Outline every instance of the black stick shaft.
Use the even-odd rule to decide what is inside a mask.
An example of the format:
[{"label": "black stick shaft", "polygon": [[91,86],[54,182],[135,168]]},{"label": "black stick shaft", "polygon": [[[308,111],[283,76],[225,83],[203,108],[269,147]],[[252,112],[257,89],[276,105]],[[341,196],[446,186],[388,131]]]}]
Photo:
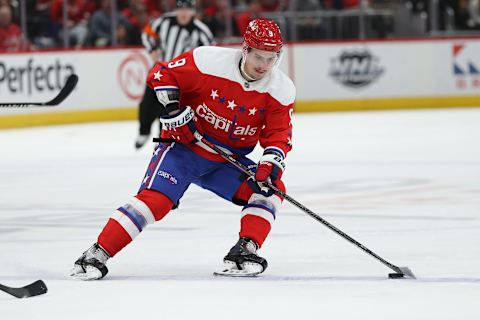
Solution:
[{"label": "black stick shaft", "polygon": [[[324,225],[342,237],[382,263],[389,268],[398,273],[403,273],[401,269],[398,266],[394,265],[381,257],[347,234],[330,223],[287,194],[278,189],[276,186],[266,183],[266,186],[285,199],[306,213],[310,216]],[[251,177],[255,176],[249,169],[230,155],[225,152],[214,144],[202,137],[197,131],[195,134],[196,138],[221,155],[226,160],[246,174]]]},{"label": "black stick shaft", "polygon": [[36,107],[49,107],[58,105],[66,99],[74,89],[78,82],[78,76],[75,74],[71,74],[67,79],[64,85],[56,97],[51,100],[47,102],[20,102],[4,103],[0,103],[0,108],[13,108]]}]

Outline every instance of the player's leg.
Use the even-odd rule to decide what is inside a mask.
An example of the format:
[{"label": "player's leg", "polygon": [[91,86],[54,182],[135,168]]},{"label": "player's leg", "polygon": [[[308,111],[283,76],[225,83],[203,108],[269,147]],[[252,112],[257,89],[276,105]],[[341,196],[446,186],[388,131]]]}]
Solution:
[{"label": "player's leg", "polygon": [[103,278],[108,272],[106,265],[107,260],[115,255],[131,242],[150,224],[163,218],[180,199],[190,183],[192,176],[191,172],[184,170],[184,162],[191,160],[186,154],[185,147],[177,144],[160,144],[155,150],[143,180],[138,194],[125,204],[117,209],[109,219],[98,237],[97,242],[80,256],[75,263],[70,275],[76,278],[84,280],[93,280]]},{"label": "player's leg", "polygon": [[[217,274],[232,276],[247,276],[256,275],[265,271],[268,265],[266,259],[257,255],[257,250],[261,248],[263,244],[270,232],[283,199],[275,194],[269,196],[261,192],[254,181],[250,180],[246,180],[238,189],[234,197],[234,202],[238,204],[244,204],[241,214],[239,238],[238,242],[233,246],[224,258],[224,269]],[[285,192],[285,187],[282,181],[279,181],[276,186],[281,190]]]},{"label": "player's leg", "polygon": [[160,192],[146,189],[142,191],[122,206],[118,208],[108,220],[98,237],[97,241],[75,261],[74,266],[70,273],[71,276],[82,280],[94,280],[103,278],[108,272],[106,265],[107,260],[113,257],[138,236],[144,229],[147,225],[160,220],[171,210],[173,203],[170,199]]},{"label": "player's leg", "polygon": [[[257,256],[257,250],[262,246],[270,231],[275,218],[276,214],[280,207],[283,199],[276,195],[272,195],[268,196],[262,193],[256,182],[250,180],[246,180],[246,176],[236,168],[229,164],[225,164],[210,174],[202,178],[201,182],[201,186],[216,193],[220,196],[235,203],[243,206],[241,214],[239,239],[224,258],[225,272],[219,274],[234,275],[254,275],[263,272],[267,267],[267,262],[264,258]],[[254,172],[255,163],[247,158],[240,158],[239,161],[246,165]],[[283,191],[285,191],[284,183],[280,181],[277,186]]]},{"label": "player's leg", "polygon": [[146,87],[143,98],[139,105],[139,134],[135,142],[135,148],[138,149],[142,147],[148,141],[151,131],[152,124],[158,116],[158,112],[157,107],[160,107],[154,90],[153,90],[147,86]]}]

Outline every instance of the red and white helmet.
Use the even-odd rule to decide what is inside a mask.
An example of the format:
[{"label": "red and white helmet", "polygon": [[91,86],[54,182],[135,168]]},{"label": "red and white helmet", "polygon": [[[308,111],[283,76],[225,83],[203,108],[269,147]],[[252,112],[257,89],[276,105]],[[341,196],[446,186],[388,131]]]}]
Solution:
[{"label": "red and white helmet", "polygon": [[257,49],[266,51],[275,52],[280,52],[283,45],[282,37],[280,30],[278,26],[274,21],[263,19],[257,19],[251,21],[248,25],[245,31],[244,38],[244,47],[246,46]]}]

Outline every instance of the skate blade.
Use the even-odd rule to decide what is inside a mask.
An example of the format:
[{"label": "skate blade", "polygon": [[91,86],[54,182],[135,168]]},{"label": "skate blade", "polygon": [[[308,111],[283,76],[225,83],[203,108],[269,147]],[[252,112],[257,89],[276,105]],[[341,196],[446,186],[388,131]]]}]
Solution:
[{"label": "skate blade", "polygon": [[225,270],[213,272],[213,274],[216,276],[231,277],[255,277],[262,272],[250,272],[246,270],[237,270],[225,269]]},{"label": "skate blade", "polygon": [[254,277],[263,272],[263,268],[259,265],[254,263],[246,263],[242,264],[242,269],[238,269],[236,265],[232,262],[228,261],[224,261],[224,270],[219,271],[212,273],[217,276],[238,277]]}]

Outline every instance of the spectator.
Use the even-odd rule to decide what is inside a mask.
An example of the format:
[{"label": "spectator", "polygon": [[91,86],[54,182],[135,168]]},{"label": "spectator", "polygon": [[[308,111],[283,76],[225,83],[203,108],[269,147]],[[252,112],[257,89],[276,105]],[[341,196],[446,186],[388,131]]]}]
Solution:
[{"label": "spectator", "polygon": [[236,18],[236,25],[240,35],[244,36],[243,35],[250,21],[257,19],[262,17],[262,9],[259,0],[251,0],[248,6],[246,11],[238,14]]},{"label": "spectator", "polygon": [[[202,0],[199,11],[197,15],[198,19],[205,23],[216,37],[225,37],[227,29],[233,30],[234,26],[234,15],[233,11],[229,7],[229,0]],[[231,25],[227,25],[227,23],[231,23]]]},{"label": "spectator", "polygon": [[[141,32],[147,23],[153,18],[158,16],[152,16],[149,8],[152,4],[144,0],[130,0],[128,6],[122,10],[122,15],[126,17],[130,24]],[[160,11],[156,10],[154,12],[159,15]]]},{"label": "spectator", "polygon": [[327,10],[339,10],[343,9],[343,5],[342,0],[320,0],[322,7]]},{"label": "spectator", "polygon": [[52,48],[57,46],[59,38],[58,36],[59,30],[59,24],[53,21],[52,22],[51,13],[52,0],[31,0],[27,2],[27,24],[27,33],[31,42],[38,48]]},{"label": "spectator", "polygon": [[469,1],[468,2],[468,6],[469,18],[467,22],[468,27],[472,29],[480,29],[480,0],[471,0]]},{"label": "spectator", "polygon": [[51,7],[51,16],[53,21],[57,23],[58,26],[63,26],[63,31],[65,31],[65,27],[69,38],[73,45],[78,48],[83,46],[86,42],[88,31],[88,21],[92,13],[95,11],[96,7],[95,1],[85,0],[71,0],[68,2],[67,23],[66,27],[63,24],[63,10],[64,0],[53,0]]},{"label": "spectator", "polygon": [[20,29],[17,25],[12,22],[12,9],[7,5],[0,5],[0,52],[13,52],[25,49],[27,49],[27,43],[24,41],[22,33]]},{"label": "spectator", "polygon": [[262,11],[269,12],[278,12],[284,10],[284,9],[287,5],[287,0],[260,0],[260,4],[262,9]]},{"label": "spectator", "polygon": [[247,1],[245,0],[234,0],[233,7],[233,9],[237,14],[242,12],[247,11],[248,7]]},{"label": "spectator", "polygon": [[342,3],[343,10],[344,9],[350,9],[359,7],[360,3],[360,0],[343,0]]},{"label": "spectator", "polygon": [[[227,36],[226,31],[228,28],[231,32],[234,27],[234,20],[233,22],[234,15],[231,11],[229,7],[229,0],[216,0],[217,11],[215,17],[214,33],[216,37],[223,37]],[[229,23],[229,25],[226,24]]]},{"label": "spectator", "polygon": [[[304,16],[296,19],[296,23],[298,27],[298,39],[301,40],[313,39],[317,39],[322,37],[324,33],[322,29],[321,20],[318,16],[312,15],[308,16]],[[302,12],[312,12],[319,11],[321,8],[320,4],[318,0],[297,0],[295,10]]]},{"label": "spectator", "polygon": [[163,11],[164,11],[162,7],[161,6],[162,1],[156,0],[144,0],[144,4],[147,10],[147,12],[149,16],[149,20],[151,20],[157,18],[162,15]]},{"label": "spectator", "polygon": [[[99,47],[111,46],[113,42],[112,39],[112,26],[111,24],[112,20],[111,16],[112,4],[112,0],[102,0],[100,10],[95,11],[90,21],[90,41],[94,46]],[[131,27],[126,18],[117,12],[116,16],[117,30],[116,29],[117,37],[117,45],[128,45],[134,42],[129,39],[129,31]]]},{"label": "spectator", "polygon": [[[319,3],[323,8],[327,9],[338,10],[349,9],[358,8],[361,4],[361,0],[320,0]],[[422,1],[426,1],[424,0],[411,0],[417,2]]]},{"label": "spectator", "polygon": [[141,34],[144,28],[148,22],[148,16],[146,6],[143,0],[130,0],[128,7],[122,10],[122,14],[128,21],[131,27],[128,34],[127,37],[131,40],[129,44],[134,45],[141,45]]},{"label": "spectator", "polygon": [[218,10],[217,1],[215,0],[202,0],[201,3],[200,7],[201,7],[197,16],[201,21],[205,23],[215,36],[217,36],[217,32],[219,27],[218,24],[217,14],[219,9]]}]

